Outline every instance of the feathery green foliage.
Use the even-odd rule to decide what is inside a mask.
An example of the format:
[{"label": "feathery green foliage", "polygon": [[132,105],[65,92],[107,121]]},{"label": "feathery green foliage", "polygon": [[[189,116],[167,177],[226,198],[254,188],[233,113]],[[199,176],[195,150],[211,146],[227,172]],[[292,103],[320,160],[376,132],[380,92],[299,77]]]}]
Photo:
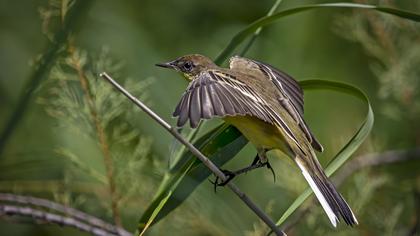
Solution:
[{"label": "feathery green foliage", "polygon": [[[349,40],[360,44],[369,56],[375,59],[370,64],[370,68],[379,83],[378,96],[385,104],[380,108],[382,113],[392,119],[399,120],[402,114],[408,115],[410,119],[416,119],[420,114],[420,106],[413,101],[420,100],[419,82],[416,78],[420,76],[420,69],[418,65],[420,62],[420,45],[417,43],[420,37],[418,33],[420,31],[420,27],[418,23],[407,21],[402,21],[398,18],[387,17],[381,14],[370,14],[367,12],[355,12],[345,16],[337,17],[334,29],[338,35]],[[416,2],[416,6],[420,7],[420,3]]]},{"label": "feathery green foliage", "polygon": [[[2,131],[0,135],[0,159],[5,145],[22,118],[32,98],[32,94],[38,87],[45,76],[47,74],[57,58],[66,42],[70,33],[75,31],[81,19],[89,8],[93,1],[91,0],[84,1],[79,1],[73,2],[65,1],[61,4],[66,8],[61,10],[62,23],[56,33],[51,38],[50,45],[48,45],[46,52],[39,58],[33,73],[26,83],[25,87],[22,92],[18,103],[10,118]],[[57,1],[52,1],[52,6]]]},{"label": "feathery green foliage", "polygon": [[[151,144],[151,139],[143,136],[140,132],[127,122],[134,113],[134,109],[121,94],[114,93],[111,87],[96,78],[100,71],[107,70],[114,74],[118,75],[122,65],[111,60],[109,53],[105,49],[97,56],[90,56],[84,51],[74,49],[67,56],[57,61],[51,71],[49,78],[44,85],[44,89],[49,91],[48,96],[37,100],[44,105],[48,114],[56,119],[61,130],[69,131],[76,137],[80,137],[96,145],[98,150],[103,149],[97,128],[98,122],[104,128],[106,141],[108,144],[114,170],[112,174],[116,185],[117,205],[124,204],[124,202],[143,191],[147,186],[140,178],[139,174],[143,171],[149,160]],[[75,166],[74,170],[81,172],[102,184],[109,185],[109,178],[97,168],[99,167],[89,166],[93,157],[89,157],[87,153],[77,151],[69,147],[58,147],[57,153],[71,162]],[[152,81],[151,78],[135,83],[130,79],[125,79],[125,85],[142,100],[148,101],[148,94],[146,90]],[[86,80],[89,96],[83,89],[82,78]],[[91,106],[92,104],[96,113],[92,114]]]}]

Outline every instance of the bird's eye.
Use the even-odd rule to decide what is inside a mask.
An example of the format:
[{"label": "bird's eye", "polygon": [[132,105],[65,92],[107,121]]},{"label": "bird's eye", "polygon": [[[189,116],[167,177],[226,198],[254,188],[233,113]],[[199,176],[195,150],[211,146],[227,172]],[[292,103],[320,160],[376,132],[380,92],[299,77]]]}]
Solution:
[{"label": "bird's eye", "polygon": [[188,71],[192,71],[190,70],[194,67],[193,66],[192,62],[188,61],[183,64],[183,69],[188,72]]}]

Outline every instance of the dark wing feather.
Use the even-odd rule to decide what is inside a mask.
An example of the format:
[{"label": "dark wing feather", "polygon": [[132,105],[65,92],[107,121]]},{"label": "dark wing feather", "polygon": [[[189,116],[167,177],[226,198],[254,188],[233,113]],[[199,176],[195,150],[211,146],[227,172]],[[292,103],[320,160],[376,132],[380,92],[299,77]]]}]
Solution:
[{"label": "dark wing feather", "polygon": [[185,98],[183,100],[182,98],[182,103],[179,104],[180,108],[179,115],[176,116],[180,117],[178,119],[177,126],[181,127],[188,121],[189,111],[190,110],[186,110],[182,108],[185,107],[189,107],[190,99],[190,95],[192,94],[186,94]]},{"label": "dark wing feather", "polygon": [[173,111],[173,116],[179,116],[181,111],[181,107],[183,106],[182,103],[187,99],[185,98],[187,97],[183,96],[180,101],[176,107],[174,113]]},{"label": "dark wing feather", "polygon": [[217,88],[215,88],[216,86],[212,84],[209,84],[202,88],[206,90],[207,90],[209,94],[211,97],[213,108],[215,112],[214,115],[217,116],[222,117],[225,113],[222,103],[217,92]]},{"label": "dark wing feather", "polygon": [[202,101],[200,95],[200,87],[196,87],[192,92],[191,98],[190,101],[190,108],[189,113],[190,123],[191,127],[196,127],[198,124],[202,116],[201,110],[202,105]]},{"label": "dark wing feather", "polygon": [[214,116],[214,111],[212,102],[211,97],[208,90],[205,86],[201,86],[200,88],[200,92],[202,105],[202,115],[204,119],[208,119]]}]

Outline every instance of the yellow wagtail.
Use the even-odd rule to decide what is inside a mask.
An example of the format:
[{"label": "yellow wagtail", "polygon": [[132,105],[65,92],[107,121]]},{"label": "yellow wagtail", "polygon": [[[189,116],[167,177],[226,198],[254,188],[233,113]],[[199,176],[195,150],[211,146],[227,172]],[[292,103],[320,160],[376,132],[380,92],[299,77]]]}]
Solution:
[{"label": "yellow wagtail", "polygon": [[[237,128],[257,149],[257,159],[252,166],[260,167],[264,165],[271,168],[268,163],[266,152],[273,149],[278,149],[293,159],[301,170],[304,177],[309,184],[334,227],[336,226],[340,216],[349,225],[358,224],[357,220],[349,206],[334,186],[328,179],[316,157],[314,150],[322,151],[323,147],[316,139],[307,126],[303,118],[303,92],[298,83],[293,78],[269,65],[261,62],[236,56],[230,59],[230,68],[220,68],[205,56],[194,54],[181,57],[173,61],[156,65],[166,68],[170,68],[183,73],[190,82],[173,114],[178,120],[177,124],[180,128],[189,120],[192,128],[196,128],[201,119],[209,119],[215,117],[220,117]],[[229,180],[236,174],[228,171]],[[227,184],[225,182],[217,185]]]}]

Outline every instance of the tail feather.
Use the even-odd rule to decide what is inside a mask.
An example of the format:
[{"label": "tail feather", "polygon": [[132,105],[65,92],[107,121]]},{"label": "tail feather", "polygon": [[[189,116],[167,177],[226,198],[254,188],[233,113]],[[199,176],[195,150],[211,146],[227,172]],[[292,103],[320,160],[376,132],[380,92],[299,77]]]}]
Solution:
[{"label": "tail feather", "polygon": [[314,168],[318,170],[309,171],[304,162],[300,158],[295,158],[296,162],[301,170],[304,177],[307,181],[327,215],[333,226],[336,227],[338,221],[340,217],[350,226],[359,224],[355,216],[347,203],[326,176],[320,168]]}]

